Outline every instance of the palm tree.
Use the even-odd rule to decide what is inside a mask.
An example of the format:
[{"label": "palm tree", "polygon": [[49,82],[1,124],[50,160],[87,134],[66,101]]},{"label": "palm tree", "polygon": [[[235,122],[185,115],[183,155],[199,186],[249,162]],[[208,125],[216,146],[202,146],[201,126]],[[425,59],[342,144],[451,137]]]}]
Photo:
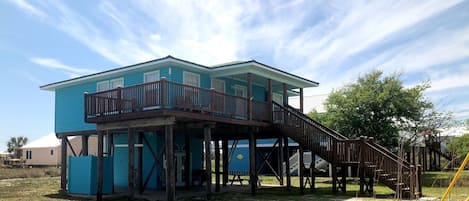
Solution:
[{"label": "palm tree", "polygon": [[9,141],[7,143],[8,152],[10,153],[14,153],[15,158],[20,158],[22,154],[21,150],[18,148],[20,148],[26,144],[28,140],[28,138],[23,136],[18,136],[20,137],[11,137]]}]

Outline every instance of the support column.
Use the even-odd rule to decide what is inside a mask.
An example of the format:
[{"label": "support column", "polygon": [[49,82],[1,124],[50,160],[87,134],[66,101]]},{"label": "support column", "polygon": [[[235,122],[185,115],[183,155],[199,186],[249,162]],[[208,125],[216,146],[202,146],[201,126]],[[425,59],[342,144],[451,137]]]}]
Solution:
[{"label": "support column", "polygon": [[210,147],[211,139],[211,128],[208,126],[207,125],[204,129],[204,135],[205,153],[205,157],[206,177],[207,179],[206,184],[207,196],[207,200],[211,199],[212,183],[211,174],[212,170],[211,165]]},{"label": "support column", "polygon": [[283,83],[283,105],[288,105],[288,97],[287,88],[287,84],[285,83]]},{"label": "support column", "polygon": [[82,156],[88,156],[88,141],[89,137],[90,136],[84,135],[81,136],[82,144],[82,152],[81,150]]},{"label": "support column", "polygon": [[223,140],[222,143],[222,160],[223,168],[222,166],[223,175],[222,180],[223,186],[226,186],[228,182],[228,148],[228,140]]},{"label": "support column", "polygon": [[314,191],[315,189],[315,179],[316,175],[315,170],[315,162],[316,160],[315,155],[313,151],[311,151],[312,160],[310,166],[310,172],[311,186],[311,190]]},{"label": "support column", "polygon": [[97,192],[96,197],[97,201],[101,201],[102,199],[103,191],[102,193],[103,185],[103,135],[105,135],[101,132],[98,132],[98,154],[97,167],[98,165],[97,172],[97,177],[98,175],[97,182]]},{"label": "support column", "polygon": [[134,196],[134,155],[134,130],[129,128],[128,131],[128,184],[129,196],[132,200]]},{"label": "support column", "polygon": [[168,201],[171,201],[176,200],[175,189],[175,183],[176,183],[175,179],[175,174],[174,153],[174,140],[173,125],[166,125],[165,128],[166,160],[166,197]]},{"label": "support column", "polygon": [[289,161],[290,157],[288,141],[288,137],[284,137],[283,139],[284,143],[285,159],[285,164],[286,180],[287,190],[290,191],[291,189],[291,178],[290,169],[290,165]]},{"label": "support column", "polygon": [[108,132],[107,133],[108,142],[107,151],[107,155],[109,156],[113,156],[114,146],[113,134]]},{"label": "support column", "polygon": [[364,136],[360,136],[360,154],[359,169],[360,187],[360,193],[363,194],[365,193],[364,189],[365,183],[365,171],[364,173],[365,167],[364,161],[365,151],[364,147],[365,145],[365,140]]},{"label": "support column", "polygon": [[346,187],[347,183],[346,185],[347,181],[346,182],[347,174],[347,167],[346,165],[342,165],[341,168],[342,179],[341,180],[341,190],[344,194],[346,191]]},{"label": "support column", "polygon": [[215,188],[215,192],[220,192],[220,153],[219,140],[215,140],[217,141],[214,141],[215,161],[215,177],[216,183]]},{"label": "support column", "polygon": [[185,142],[185,152],[186,158],[184,162],[184,169],[185,185],[186,189],[189,189],[191,185],[190,176],[190,172],[192,171],[190,165],[192,159],[191,158],[191,151],[190,140],[190,136],[188,132],[187,128],[184,128],[185,134],[184,132]]},{"label": "support column", "polygon": [[279,162],[278,171],[280,179],[280,185],[283,186],[284,184],[283,171],[284,173],[283,164],[284,160],[284,156],[283,143],[282,138],[278,138],[278,147],[279,145],[278,154],[278,164]]},{"label": "support column", "polygon": [[138,162],[137,173],[137,177],[139,194],[142,194],[144,190],[143,187],[143,137],[144,133],[142,132],[138,132],[137,141],[138,146],[137,149],[137,157]]},{"label": "support column", "polygon": [[302,113],[304,112],[304,97],[303,88],[300,88],[300,101],[299,99],[300,103],[300,108],[299,108]]},{"label": "support column", "polygon": [[300,194],[303,195],[304,193],[304,152],[302,147],[300,145],[299,148],[299,165],[298,163],[299,171],[299,186]]},{"label": "support column", "polygon": [[332,146],[332,153],[333,151],[332,158],[331,168],[332,174],[332,189],[333,193],[336,193],[338,191],[337,184],[338,177],[337,176],[337,162],[338,164],[337,157],[337,141],[334,140]]},{"label": "support column", "polygon": [[252,75],[251,73],[247,73],[247,98],[248,102],[247,109],[248,120],[252,120]]},{"label": "support column", "polygon": [[271,79],[267,79],[267,91],[268,89],[267,96],[267,101],[269,109],[268,111],[269,113],[269,121],[272,122],[273,122],[273,94],[272,81]]},{"label": "support column", "polygon": [[67,151],[67,145],[66,140],[67,136],[62,136],[61,139],[61,190],[64,192],[68,191],[67,190]]},{"label": "support column", "polygon": [[256,156],[256,139],[252,130],[252,128],[249,128],[249,155],[250,171],[250,175],[251,195],[255,196],[254,195],[256,194],[257,178]]}]

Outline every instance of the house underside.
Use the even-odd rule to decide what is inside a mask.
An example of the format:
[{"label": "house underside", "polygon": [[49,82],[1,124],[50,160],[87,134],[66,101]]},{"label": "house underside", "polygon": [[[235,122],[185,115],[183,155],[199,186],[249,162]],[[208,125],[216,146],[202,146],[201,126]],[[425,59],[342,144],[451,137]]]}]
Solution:
[{"label": "house underside", "polygon": [[[359,169],[361,192],[372,189],[373,181],[378,181],[388,186],[403,196],[412,197],[421,193],[418,183],[419,169],[407,163],[377,144],[371,138],[349,139],[311,119],[302,113],[303,90],[299,88],[300,108],[296,109],[288,105],[288,88],[286,84],[281,85],[284,99],[282,104],[273,101],[273,89],[272,80],[265,79],[267,101],[252,100],[252,87],[253,74],[246,73],[247,97],[236,96],[219,92],[213,90],[176,83],[163,79],[153,82],[84,95],[85,105],[85,122],[96,124],[96,130],[65,133],[60,133],[59,136],[79,135],[84,136],[83,147],[87,147],[86,135],[98,135],[98,157],[82,163],[69,159],[69,168],[77,168],[72,164],[88,164],[92,182],[95,174],[97,182],[89,192],[96,193],[98,201],[104,193],[125,192],[130,196],[150,190],[165,190],[167,200],[176,200],[176,190],[180,188],[188,189],[205,184],[206,194],[209,199],[212,192],[212,181],[212,172],[216,172],[215,192],[228,183],[229,142],[245,139],[249,141],[249,165],[250,187],[252,195],[256,193],[259,166],[266,166],[266,155],[256,155],[256,142],[260,139],[275,139],[278,157],[276,161],[280,164],[285,163],[285,169],[289,169],[289,139],[298,143],[300,162],[300,193],[305,189],[305,170],[302,152],[309,151],[332,164],[332,191],[346,190],[346,168],[355,167]],[[61,187],[65,190],[80,184],[76,175],[84,172],[70,171],[67,179],[67,165],[62,165]],[[291,186],[289,171],[282,171],[282,165],[279,165],[274,174],[288,190]],[[214,168],[211,162],[211,143],[214,147]],[[310,174],[314,189],[314,170]],[[62,149],[62,156],[66,155],[67,149]],[[61,164],[66,164],[68,160],[63,160]],[[66,145],[66,141],[62,140],[62,145]],[[282,183],[285,176],[286,184]]]}]

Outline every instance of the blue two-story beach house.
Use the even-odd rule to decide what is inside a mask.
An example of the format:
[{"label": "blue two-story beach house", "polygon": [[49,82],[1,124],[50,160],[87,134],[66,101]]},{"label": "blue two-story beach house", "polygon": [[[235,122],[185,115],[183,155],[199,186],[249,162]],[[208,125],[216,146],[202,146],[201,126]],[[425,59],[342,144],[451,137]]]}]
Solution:
[{"label": "blue two-story beach house", "polygon": [[[338,189],[337,182],[345,182],[336,178],[349,166],[358,166],[363,173],[361,183],[364,187],[367,176],[377,169],[391,177],[395,176],[392,167],[397,166],[396,157],[367,139],[351,140],[302,114],[303,88],[318,87],[318,83],[289,73],[256,61],[233,62],[214,66],[206,66],[168,56],[163,58],[45,85],[40,89],[55,92],[55,130],[57,137],[62,139],[62,165],[61,188],[73,194],[96,194],[99,200],[103,194],[126,193],[131,197],[146,192],[164,192],[168,200],[176,200],[176,191],[205,186],[208,199],[213,191],[217,192],[229,182],[228,173],[236,174],[237,165],[229,168],[229,162],[235,158],[246,161],[243,171],[250,175],[251,193],[256,193],[258,168],[270,167],[282,186],[285,179],[287,189],[291,185],[289,172],[281,169],[289,169],[289,140],[297,143],[300,152],[309,151],[332,163],[333,191]],[[98,156],[89,156],[86,152],[74,153],[75,157],[66,158],[68,142],[67,136],[81,136],[84,151],[88,145],[88,138],[92,135],[98,135]],[[272,144],[276,154],[256,154],[256,142],[263,139]],[[234,154],[235,141],[248,140],[246,154]],[[389,182],[391,188],[404,192],[415,190],[410,180],[398,188]],[[293,108],[287,104],[290,96],[300,96],[300,108]],[[304,165],[300,165],[300,191],[304,189]],[[377,167],[377,161],[387,161],[387,167]],[[408,165],[402,170],[410,175],[414,170]],[[212,172],[215,172],[215,185],[212,187]],[[211,162],[211,154],[214,154],[214,168]],[[301,162],[304,154],[299,154]],[[341,187],[345,192],[345,183]],[[357,153],[363,153],[359,158]]]}]

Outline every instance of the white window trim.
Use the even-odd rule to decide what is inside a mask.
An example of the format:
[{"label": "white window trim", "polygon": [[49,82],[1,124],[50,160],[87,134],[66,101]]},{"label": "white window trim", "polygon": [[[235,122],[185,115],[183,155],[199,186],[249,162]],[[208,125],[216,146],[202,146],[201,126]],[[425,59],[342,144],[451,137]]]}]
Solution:
[{"label": "white window trim", "polygon": [[161,74],[160,76],[160,70],[154,70],[156,71],[145,72],[143,75],[143,83],[147,83],[145,79],[146,76],[150,74],[155,74],[153,73],[157,74],[157,79],[156,81],[160,80],[161,76],[160,78]]},{"label": "white window trim", "polygon": [[232,88],[233,90],[240,89],[244,91],[245,95],[244,97],[247,97],[247,87],[245,86],[240,85],[236,84],[232,86]]},{"label": "white window trim", "polygon": [[109,88],[110,90],[112,86],[112,82],[119,81],[123,82],[122,83],[122,86],[120,87],[124,87],[124,78],[123,77],[119,78],[113,79],[109,81]]},{"label": "white window trim", "polygon": [[109,80],[105,80],[107,81],[101,81],[96,84],[96,92],[101,92],[99,90],[99,86],[104,83],[107,84],[107,90],[111,89],[110,88],[109,84]]},{"label": "white window trim", "polygon": [[196,87],[200,87],[201,82],[200,75],[200,74],[190,72],[186,71],[183,71],[183,84],[186,84],[186,75],[193,75],[197,77],[198,77],[198,86]]},{"label": "white window trim", "polygon": [[211,88],[215,88],[213,86],[214,84],[213,83],[214,81],[223,83],[223,87],[224,91],[222,91],[222,93],[226,93],[226,84],[224,80],[218,79],[211,79]]}]

